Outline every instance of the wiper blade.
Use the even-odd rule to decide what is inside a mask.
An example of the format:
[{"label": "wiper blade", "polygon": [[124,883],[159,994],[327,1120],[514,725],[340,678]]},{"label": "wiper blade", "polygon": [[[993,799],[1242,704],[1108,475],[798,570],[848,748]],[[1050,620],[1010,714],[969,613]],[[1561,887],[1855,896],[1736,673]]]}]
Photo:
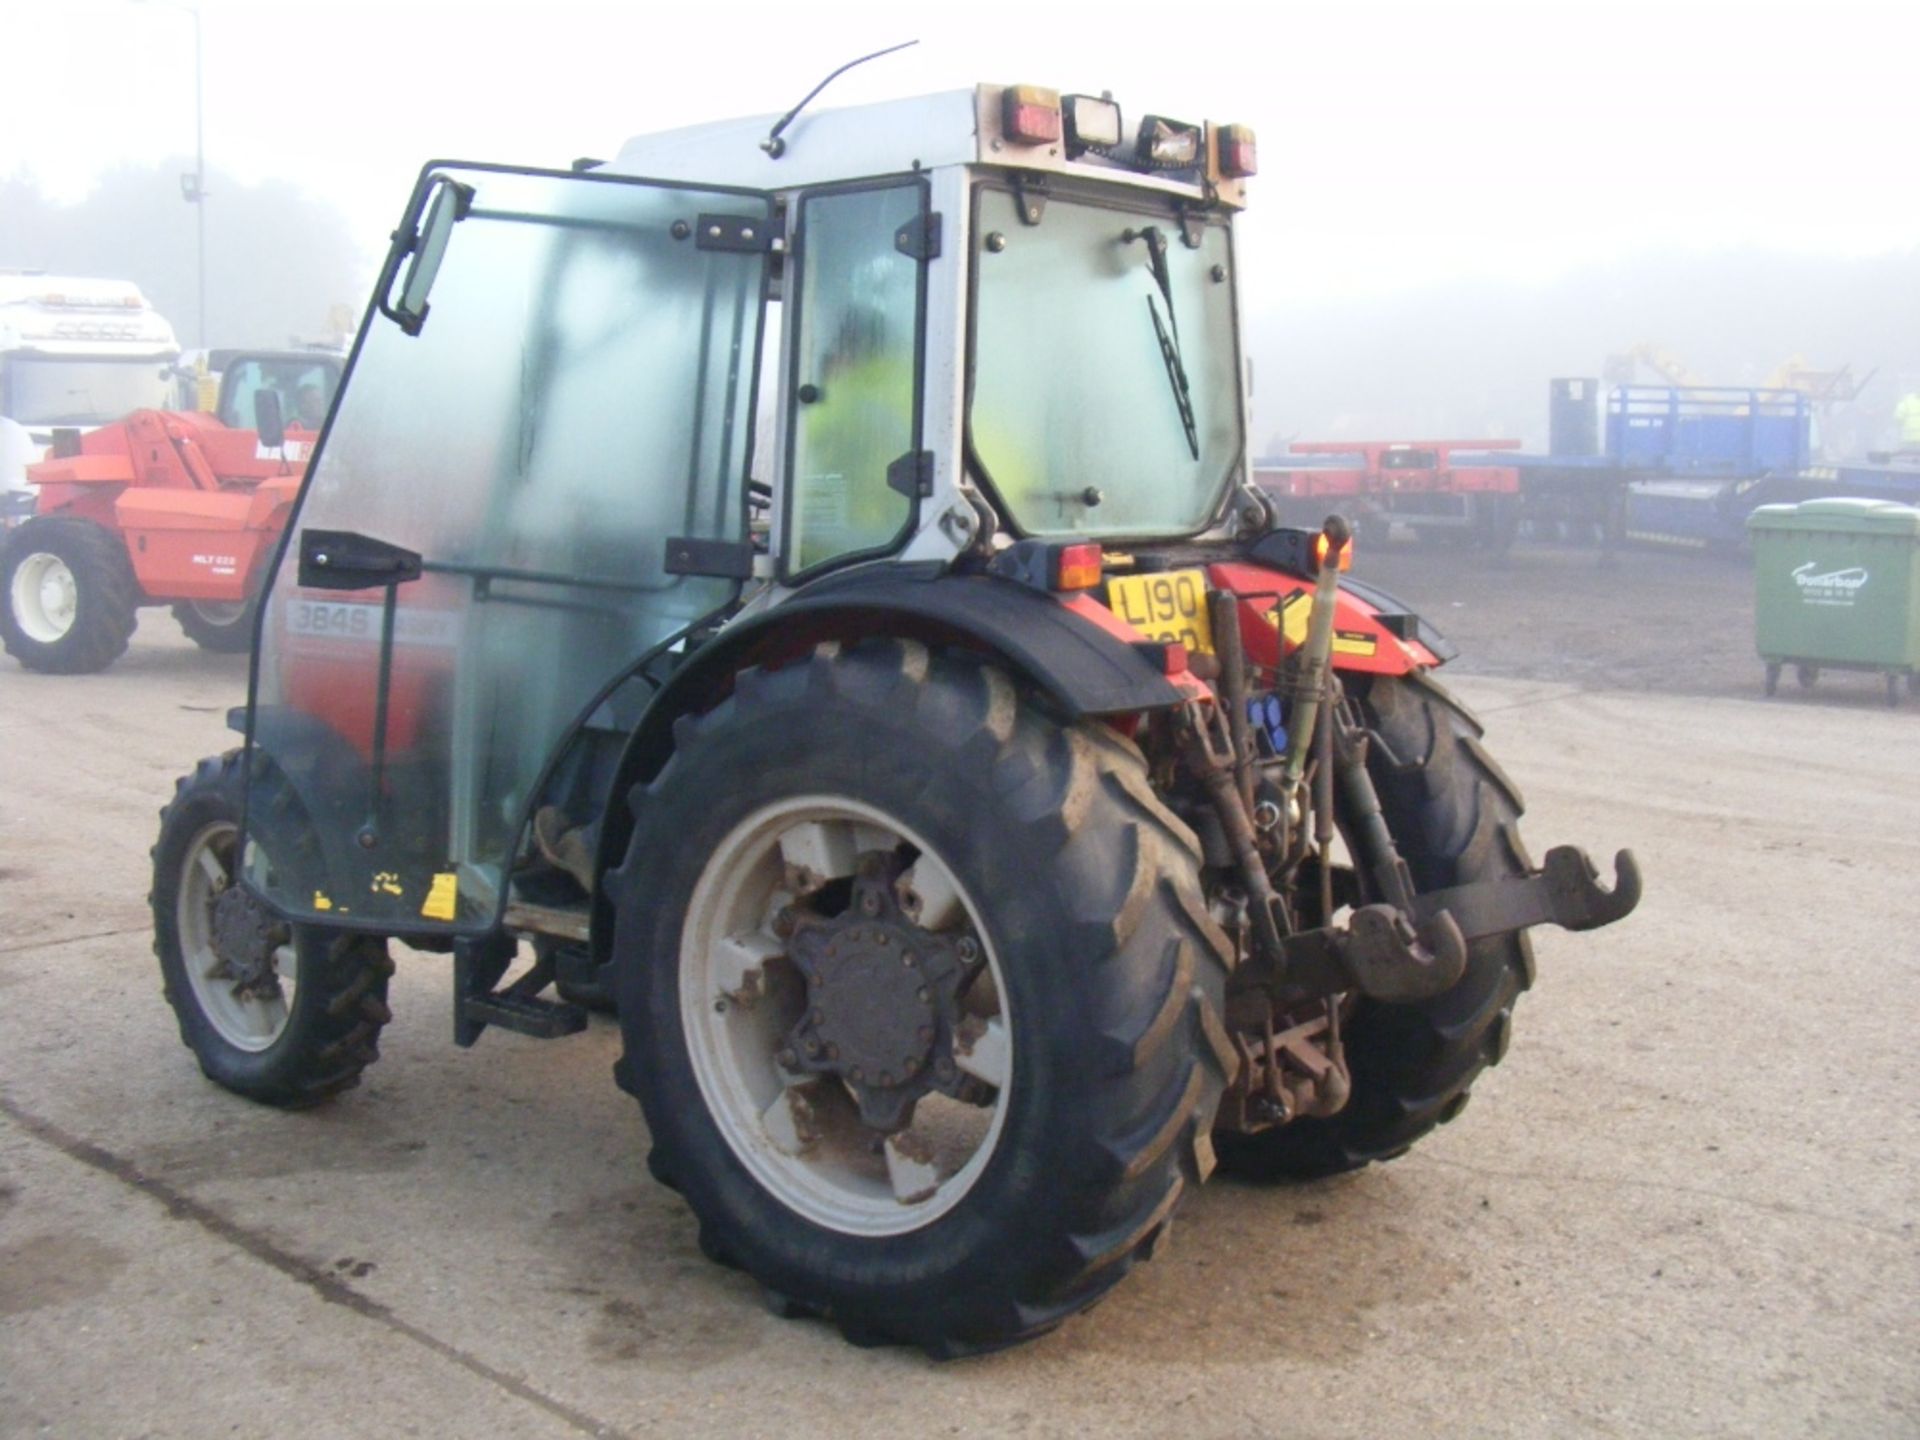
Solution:
[{"label": "wiper blade", "polygon": [[1166,237],[1159,227],[1151,225],[1137,231],[1130,228],[1121,235],[1124,242],[1142,241],[1147,245],[1149,270],[1166,306],[1166,317],[1164,322],[1152,296],[1147,297],[1151,317],[1192,458],[1199,460],[1198,436],[1191,399],[1191,386],[1183,364],[1173,295]]},{"label": "wiper blade", "polygon": [[1168,324],[1163,321],[1153,297],[1147,296],[1149,312],[1162,355],[1170,385],[1180,417],[1191,457],[1197,461],[1200,457],[1197,428],[1192,404],[1190,383],[1182,362],[1177,343],[1177,331],[1170,333]]}]

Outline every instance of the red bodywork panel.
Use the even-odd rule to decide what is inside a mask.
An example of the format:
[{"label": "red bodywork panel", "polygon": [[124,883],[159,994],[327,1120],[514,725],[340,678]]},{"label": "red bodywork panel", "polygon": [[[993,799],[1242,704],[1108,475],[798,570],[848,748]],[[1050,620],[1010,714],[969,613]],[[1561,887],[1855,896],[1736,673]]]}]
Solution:
[{"label": "red bodywork panel", "polygon": [[1290,451],[1297,454],[1358,456],[1359,464],[1349,467],[1279,467],[1255,464],[1254,477],[1264,487],[1293,498],[1388,496],[1395,494],[1519,494],[1519,470],[1513,466],[1454,465],[1453,450],[1479,452],[1520,448],[1518,439],[1489,440],[1312,442],[1292,444]]},{"label": "red bodywork panel", "polygon": [[259,457],[256,431],[232,429],[206,413],[143,410],[81,436],[79,455],[42,461],[28,468],[27,479],[39,487],[36,514],[64,513],[89,519],[124,538],[137,580],[149,601],[187,600],[240,601],[251,595],[259,568],[273,551],[304,473],[304,461]]},{"label": "red bodywork panel", "polygon": [[[1274,667],[1303,640],[1315,586],[1306,580],[1260,566],[1238,563],[1221,563],[1207,567],[1212,585],[1238,595],[1243,644],[1248,660],[1258,667]],[[1358,673],[1399,675],[1440,664],[1439,658],[1416,640],[1403,640],[1383,626],[1373,605],[1344,590],[1340,593],[1335,618],[1332,661],[1334,669]]]},{"label": "red bodywork panel", "polygon": [[[1205,567],[1210,587],[1237,595],[1243,646],[1247,659],[1257,667],[1271,671],[1304,640],[1315,587],[1305,579],[1258,565],[1225,561]],[[1357,596],[1342,590],[1336,612],[1332,658],[1334,669],[1358,673],[1400,675],[1443,662],[1418,640],[1402,640],[1382,623],[1375,608]],[[1141,632],[1088,593],[1060,597],[1061,604],[1112,634],[1131,643],[1146,639]],[[1168,678],[1192,699],[1211,696],[1211,687],[1186,670]]]}]

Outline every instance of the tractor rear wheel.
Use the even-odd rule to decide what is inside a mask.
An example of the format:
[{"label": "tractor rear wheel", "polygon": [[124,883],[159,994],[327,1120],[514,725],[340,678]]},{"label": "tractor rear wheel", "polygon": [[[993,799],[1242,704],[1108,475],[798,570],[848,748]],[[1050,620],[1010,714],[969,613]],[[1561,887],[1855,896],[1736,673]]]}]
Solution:
[{"label": "tractor rear wheel", "polygon": [[995,668],[904,642],[876,641],[741,675],[730,698],[677,728],[674,757],[631,797],[637,823],[623,868],[608,876],[616,907],[615,966],[626,1052],[615,1073],[640,1098],[654,1142],[650,1167],[694,1209],[704,1251],[757,1277],[781,1314],[827,1317],[857,1343],[909,1343],[943,1355],[998,1347],[1045,1331],[1103,1296],[1164,1233],[1177,1203],[1212,1167],[1209,1129],[1233,1055],[1219,1019],[1230,949],[1201,902],[1196,839],[1152,794],[1140,751],[1103,725],[1054,720]]},{"label": "tractor rear wheel", "polygon": [[184,632],[199,647],[212,653],[245,654],[251,649],[255,609],[253,601],[217,601],[189,600],[172,605],[172,613]]},{"label": "tractor rear wheel", "polygon": [[385,995],[393,968],[384,939],[283,922],[238,883],[243,792],[242,751],[202,761],[193,774],[178,782],[173,800],[161,813],[160,836],[152,851],[153,888],[149,898],[165,997],[176,1013],[182,1040],[195,1054],[207,1078],[251,1099],[289,1108],[310,1106],[351,1087],[378,1054],[378,1034],[390,1017]]},{"label": "tractor rear wheel", "polygon": [[[1526,932],[1477,940],[1469,948],[1465,972],[1453,988],[1425,1002],[1395,1005],[1360,999],[1342,1026],[1353,1089],[1346,1107],[1328,1118],[1308,1118],[1249,1135],[1216,1136],[1223,1170],[1253,1179],[1306,1179],[1335,1174],[1396,1157],[1429,1132],[1461,1113],[1479,1071],[1502,1060],[1510,1040],[1513,1005],[1533,980],[1534,962]],[[1518,876],[1531,868],[1517,830],[1524,803],[1517,789],[1481,747],[1479,722],[1436,682],[1419,675],[1346,680],[1374,735],[1368,765],[1386,820],[1419,892]]]},{"label": "tractor rear wheel", "polygon": [[0,637],[6,651],[28,669],[47,673],[74,674],[99,672],[125,651],[135,627],[141,594],[122,540],[98,524],[75,516],[53,515],[30,519],[9,537],[0,564],[0,593],[5,603],[0,612]]}]

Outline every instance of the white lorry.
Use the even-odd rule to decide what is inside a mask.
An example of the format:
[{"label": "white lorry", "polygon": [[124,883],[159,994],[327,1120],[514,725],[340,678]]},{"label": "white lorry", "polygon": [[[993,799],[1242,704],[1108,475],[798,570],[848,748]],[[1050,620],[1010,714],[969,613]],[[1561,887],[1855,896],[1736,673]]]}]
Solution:
[{"label": "white lorry", "polygon": [[47,454],[57,428],[90,429],[141,408],[166,408],[172,396],[172,369],[180,350],[172,328],[131,281],[0,270],[0,512],[10,520],[32,508],[24,470]]}]

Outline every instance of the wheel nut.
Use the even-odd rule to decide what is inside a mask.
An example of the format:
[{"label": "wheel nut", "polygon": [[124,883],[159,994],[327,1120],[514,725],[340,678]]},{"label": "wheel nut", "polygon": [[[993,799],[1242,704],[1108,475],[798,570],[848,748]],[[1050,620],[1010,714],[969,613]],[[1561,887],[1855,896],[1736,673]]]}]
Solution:
[{"label": "wheel nut", "polygon": [[724,1014],[728,1008],[728,1001],[724,996],[715,1000],[714,1005],[714,1009],[716,1013]]},{"label": "wheel nut", "polygon": [[821,1044],[819,1040],[809,1036],[804,1042],[803,1047],[806,1054],[810,1057],[818,1056],[821,1050]]},{"label": "wheel nut", "polygon": [[917,963],[916,957],[910,953],[906,953],[902,955],[902,963],[904,968],[911,969],[916,967]]},{"label": "wheel nut", "polygon": [[916,992],[917,999],[923,1004],[930,1003],[931,997],[929,989],[923,987]]},{"label": "wheel nut", "polygon": [[962,937],[957,943],[957,953],[963,961],[971,962],[978,956],[979,948],[976,942],[970,937]]},{"label": "wheel nut", "polygon": [[876,894],[869,892],[862,898],[861,905],[862,911],[869,916],[877,916],[880,909],[880,900]]},{"label": "wheel nut", "polygon": [[792,1049],[784,1048],[777,1052],[775,1058],[777,1063],[783,1068],[791,1070],[797,1066],[797,1056]]}]

